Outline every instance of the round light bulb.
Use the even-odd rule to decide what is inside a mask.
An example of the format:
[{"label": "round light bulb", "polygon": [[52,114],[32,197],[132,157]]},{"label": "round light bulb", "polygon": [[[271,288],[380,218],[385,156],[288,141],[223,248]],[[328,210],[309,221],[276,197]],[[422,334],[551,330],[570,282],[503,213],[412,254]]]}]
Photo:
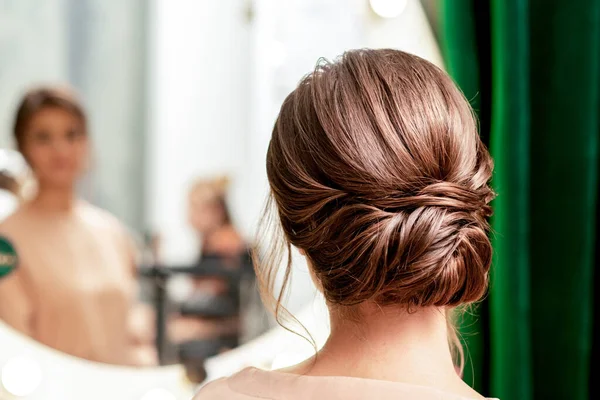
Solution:
[{"label": "round light bulb", "polygon": [[383,18],[396,18],[402,13],[405,8],[407,4],[407,0],[370,0],[370,5],[373,11],[379,16]]},{"label": "round light bulb", "polygon": [[22,356],[11,358],[2,369],[1,381],[6,391],[15,396],[20,397],[30,396],[39,386],[42,380],[42,372],[38,363],[34,360],[28,357]]},{"label": "round light bulb", "polygon": [[150,390],[143,395],[140,400],[176,400],[176,398],[172,393],[165,389],[159,388],[155,388]]}]

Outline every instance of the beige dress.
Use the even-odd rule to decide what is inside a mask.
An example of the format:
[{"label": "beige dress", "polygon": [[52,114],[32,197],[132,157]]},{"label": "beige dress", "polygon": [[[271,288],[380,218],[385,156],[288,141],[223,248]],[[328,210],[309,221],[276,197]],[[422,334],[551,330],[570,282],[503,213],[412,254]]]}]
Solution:
[{"label": "beige dress", "polygon": [[75,216],[67,218],[53,216],[43,217],[19,211],[2,223],[0,234],[13,242],[20,259],[19,266],[15,271],[0,281],[0,318],[18,330],[55,349],[71,355],[95,361],[116,364],[137,364],[133,357],[130,341],[130,312],[135,296],[135,282],[132,255],[128,248],[125,233],[116,219],[105,212],[90,206],[81,206]]},{"label": "beige dress", "polygon": [[200,390],[194,400],[300,400],[437,400],[470,400],[459,395],[449,393],[433,388],[402,383],[345,377],[326,377],[304,376],[278,372],[269,372],[253,368],[248,368],[229,378],[224,378],[210,383]]}]

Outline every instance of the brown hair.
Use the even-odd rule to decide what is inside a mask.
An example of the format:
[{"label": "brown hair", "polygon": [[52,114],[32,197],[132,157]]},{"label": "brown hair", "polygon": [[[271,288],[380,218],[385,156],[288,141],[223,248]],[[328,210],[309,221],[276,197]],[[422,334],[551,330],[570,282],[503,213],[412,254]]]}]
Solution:
[{"label": "brown hair", "polygon": [[280,224],[284,234],[288,254],[282,290],[276,300],[272,295],[282,250],[270,247],[270,262],[256,264],[265,300],[274,299],[276,316],[282,309],[281,303],[291,272],[291,245],[303,250],[329,304],[351,306],[370,300],[380,305],[398,305],[410,309],[429,306],[445,307],[471,303],[481,299],[487,289],[492,250],[488,235],[489,203],[495,195],[488,185],[493,168],[490,156],[480,140],[472,109],[461,92],[444,72],[426,60],[404,52],[390,49],[346,51],[335,63],[323,62],[285,99],[274,127],[267,155],[267,173]]},{"label": "brown hair", "polygon": [[69,112],[79,118],[84,128],[84,134],[86,131],[86,118],[84,110],[74,92],[67,88],[51,87],[39,87],[26,92],[21,101],[18,107],[14,124],[13,131],[14,136],[18,149],[22,152],[24,141],[24,135],[28,124],[36,113],[45,108],[59,108]]},{"label": "brown hair", "polygon": [[20,186],[18,180],[11,174],[4,170],[0,170],[0,188],[8,191],[17,196],[20,196]]}]

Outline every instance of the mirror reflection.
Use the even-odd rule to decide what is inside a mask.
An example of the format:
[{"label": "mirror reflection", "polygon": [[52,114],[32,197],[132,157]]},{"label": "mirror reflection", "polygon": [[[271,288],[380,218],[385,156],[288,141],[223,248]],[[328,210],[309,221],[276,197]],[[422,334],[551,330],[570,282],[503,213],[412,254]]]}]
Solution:
[{"label": "mirror reflection", "polygon": [[[102,363],[136,366],[185,364],[189,378],[198,383],[205,379],[204,360],[252,340],[276,325],[261,303],[251,256],[255,232],[268,190],[264,162],[272,125],[282,101],[319,57],[332,58],[353,47],[401,47],[441,65],[439,52],[423,10],[435,11],[431,1],[375,2],[364,0],[235,0],[204,2],[69,0],[5,0],[0,2],[0,244],[3,262],[0,268],[0,320],[43,344],[73,356]],[[295,269],[288,309],[296,314],[314,299],[316,291],[302,260]]]},{"label": "mirror reflection", "polygon": [[86,112],[76,97],[66,89],[55,87],[38,87],[27,92],[20,101],[15,115],[13,133],[17,148],[31,169],[31,178],[37,183],[33,194],[0,224],[0,234],[14,246],[18,257],[17,269],[3,280],[0,292],[0,316],[11,326],[49,346],[72,355],[95,361],[125,365],[151,365],[157,363],[149,328],[151,324],[150,313],[137,304],[135,297],[136,274],[135,251],[123,225],[111,214],[83,200],[76,192],[76,184],[89,164],[90,142],[88,133]]},{"label": "mirror reflection", "polygon": [[[45,85],[27,90],[17,104],[12,132],[17,151],[3,150],[4,169],[0,181],[2,191],[8,200],[0,228],[0,240],[13,248],[17,259],[0,283],[0,316],[4,322],[44,344],[67,354],[93,361],[118,365],[147,366],[180,362],[187,366],[192,379],[200,383],[204,378],[203,363],[206,358],[238,346],[241,340],[257,336],[267,328],[256,289],[249,246],[234,224],[227,200],[230,180],[225,176],[196,179],[186,193],[186,221],[197,244],[197,258],[187,263],[166,265],[160,257],[160,235],[153,235],[141,246],[136,246],[133,233],[115,216],[90,202],[77,186],[91,168],[92,140],[89,132],[87,111],[72,87]],[[169,293],[169,286],[180,298],[176,302]],[[168,285],[179,276],[179,285]],[[246,312],[245,324],[240,317],[242,312]]]}]

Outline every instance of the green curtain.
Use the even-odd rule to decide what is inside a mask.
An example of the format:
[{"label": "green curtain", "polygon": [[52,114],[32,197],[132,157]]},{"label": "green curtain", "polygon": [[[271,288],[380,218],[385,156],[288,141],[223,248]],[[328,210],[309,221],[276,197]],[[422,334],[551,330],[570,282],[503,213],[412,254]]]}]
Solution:
[{"label": "green curtain", "polygon": [[489,297],[474,314],[464,318],[463,336],[473,361],[465,368],[466,380],[485,394],[507,399],[587,399],[598,383],[590,377],[592,343],[596,230],[598,147],[600,99],[600,0],[446,0],[441,2],[442,42],[448,70],[482,117],[481,132],[495,160],[495,171],[492,183],[498,194],[494,207],[492,239],[495,251]]},{"label": "green curtain", "polygon": [[[447,63],[446,68],[460,86],[466,96],[470,101],[473,108],[478,114],[481,121],[481,86],[478,61],[479,57],[477,45],[477,30],[475,14],[471,12],[466,12],[460,7],[448,7],[446,2],[445,24],[441,27],[447,42],[453,44],[445,49]],[[476,373],[475,367],[484,365],[485,358],[484,354],[486,343],[483,333],[485,327],[481,317],[481,308],[473,307],[462,312],[457,322],[462,343],[465,351],[464,380],[482,392],[488,386],[483,373]]]}]

